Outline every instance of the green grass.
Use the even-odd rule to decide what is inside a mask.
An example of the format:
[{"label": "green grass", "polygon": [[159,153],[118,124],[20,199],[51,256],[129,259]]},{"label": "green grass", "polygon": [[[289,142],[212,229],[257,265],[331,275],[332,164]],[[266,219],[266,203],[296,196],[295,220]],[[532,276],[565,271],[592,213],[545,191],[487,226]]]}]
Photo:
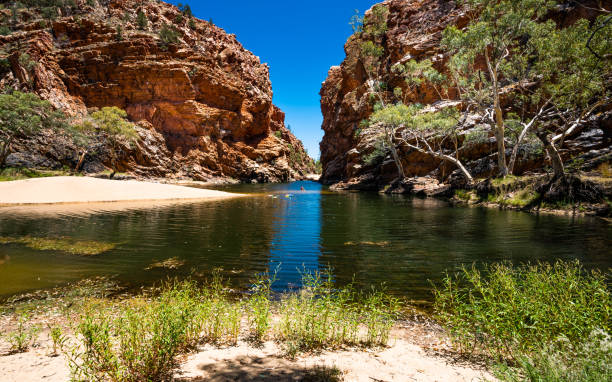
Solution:
[{"label": "green grass", "polygon": [[472,193],[469,191],[460,189],[456,189],[458,190],[455,190],[455,197],[461,200],[468,201],[471,199]]},{"label": "green grass", "polygon": [[11,353],[21,353],[27,351],[36,339],[40,330],[40,326],[31,324],[30,320],[31,316],[30,312],[25,311],[17,314],[17,322],[16,329],[3,335],[9,344]]},{"label": "green grass", "polygon": [[[242,335],[245,340],[263,341],[274,337],[290,355],[308,350],[338,347],[344,345],[376,346],[386,344],[398,310],[396,301],[381,292],[358,293],[351,286],[336,290],[328,274],[304,274],[304,289],[300,292],[286,295],[279,300],[272,299],[270,288],[273,279],[263,276],[256,279],[248,295],[240,300],[231,295],[225,281],[216,272],[211,281],[201,286],[192,281],[170,282],[152,292],[152,297],[141,296],[119,301],[93,300],[82,309],[76,328],[77,342],[70,346],[60,346],[69,360],[74,381],[98,380],[113,381],[154,381],[167,380],[178,366],[177,357],[204,343],[234,345]],[[278,317],[276,325],[272,317]]]},{"label": "green grass", "polygon": [[[480,271],[473,266],[445,278],[443,284],[436,287],[434,309],[436,318],[448,331],[454,344],[463,353],[479,352],[487,355],[499,363],[500,373],[506,380],[522,380],[528,376],[545,376],[540,379],[533,377],[525,380],[550,381],[598,380],[589,378],[599,375],[601,360],[606,358],[609,362],[611,347],[609,338],[612,312],[612,297],[608,286],[609,274],[585,271],[578,262],[558,262],[552,265],[541,263],[514,267],[505,263],[490,265]],[[583,379],[563,379],[562,375],[577,375],[581,373],[587,376]],[[545,377],[557,372],[561,373],[559,379]]]},{"label": "green grass", "polygon": [[35,178],[46,177],[61,176],[76,175],[67,169],[59,170],[40,170],[25,168],[13,168],[9,167],[9,168],[0,169],[0,181],[10,181],[26,179]]},{"label": "green grass", "polygon": [[366,294],[359,294],[350,286],[338,289],[334,287],[330,273],[305,274],[303,278],[304,288],[298,292],[284,296],[279,305],[280,320],[275,329],[276,338],[284,345],[288,354],[292,356],[301,351],[340,347],[344,345],[360,345],[369,346],[386,345],[389,338],[390,330],[395,320],[399,305],[396,300],[378,291],[374,290]]},{"label": "green grass", "polygon": [[503,192],[499,193],[489,193],[487,196],[487,201],[491,203],[499,204],[501,206],[509,206],[521,208],[528,206],[536,201],[540,198],[540,194],[528,187],[521,189],[516,191],[512,193],[507,194]]},{"label": "green grass", "polygon": [[111,243],[95,241],[87,241],[64,237],[54,238],[45,238],[25,236],[20,238],[10,237],[0,237],[0,244],[21,244],[33,249],[44,251],[50,250],[55,251],[60,251],[76,255],[89,256],[98,255],[113,249],[118,245],[115,243]]}]

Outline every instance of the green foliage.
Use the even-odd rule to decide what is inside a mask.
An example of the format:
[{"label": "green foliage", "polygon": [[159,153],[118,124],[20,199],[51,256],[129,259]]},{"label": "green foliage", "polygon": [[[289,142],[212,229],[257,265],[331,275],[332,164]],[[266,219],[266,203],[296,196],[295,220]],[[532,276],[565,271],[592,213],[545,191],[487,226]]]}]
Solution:
[{"label": "green foliage", "polygon": [[116,163],[125,146],[130,147],[136,142],[139,136],[133,124],[127,120],[127,113],[123,110],[114,106],[112,107],[104,107],[100,110],[95,112],[77,128],[84,132],[92,132],[104,135],[109,142],[111,165],[115,171]]},{"label": "green foliage", "polygon": [[609,77],[612,71],[608,60],[599,58],[588,49],[586,43],[597,26],[603,25],[603,29],[596,33],[590,43],[591,48],[597,52],[612,52],[612,27],[611,23],[603,24],[607,16],[600,16],[593,25],[583,18],[569,27],[562,29],[555,28],[551,21],[547,23],[546,34],[534,40],[539,57],[534,63],[534,69],[541,77],[542,86],[534,93],[533,102],[537,102],[543,99],[552,98],[559,109],[570,108],[581,112],[592,104],[594,99],[600,99],[610,95]]},{"label": "green foliage", "polygon": [[350,19],[349,24],[351,27],[354,34],[362,33],[363,29],[363,25],[364,17],[360,15],[359,9],[355,9],[354,14]]},{"label": "green foliage", "polygon": [[62,170],[42,170],[23,168],[6,167],[6,168],[0,170],[0,181],[10,181],[24,179],[37,178],[41,177],[62,176],[73,175],[68,169]]},{"label": "green foliage", "polygon": [[181,25],[183,23],[184,19],[183,15],[182,13],[178,13],[175,18],[174,21],[175,24]]},{"label": "green foliage", "polygon": [[486,266],[483,273],[474,267],[462,269],[460,273],[447,276],[441,285],[436,288],[434,309],[437,318],[444,327],[448,329],[454,342],[464,351],[480,350],[500,360],[510,357],[516,360],[524,356],[539,353],[545,346],[556,343],[562,336],[572,344],[578,344],[598,329],[609,334],[612,311],[612,297],[607,285],[606,276],[597,272],[587,272],[576,262],[559,262],[552,265],[542,264],[513,267],[505,263]]},{"label": "green foliage", "polygon": [[250,297],[247,301],[247,305],[250,327],[251,339],[257,342],[263,341],[270,327],[271,303],[270,299],[271,291],[271,286],[275,279],[275,275],[271,278],[261,274],[253,283],[250,293]]},{"label": "green foliage", "polygon": [[368,165],[371,166],[375,165],[382,161],[387,155],[389,150],[385,147],[384,142],[382,139],[376,141],[374,150],[370,153],[362,157],[363,162]]},{"label": "green foliage", "polygon": [[180,11],[181,11],[183,15],[189,18],[193,17],[193,14],[189,4],[186,4],[178,3],[178,7]]},{"label": "green foliage", "polygon": [[612,356],[612,340],[609,333],[600,330],[596,330],[578,344],[572,345],[563,336],[555,345],[548,345],[528,356],[522,356],[517,361],[517,367],[509,367],[505,365],[499,365],[495,373],[501,381],[516,382],[593,382],[608,381],[612,375],[612,364],[610,360]]},{"label": "green foliage", "polygon": [[116,31],[115,38],[117,41],[122,41],[123,39],[123,32],[122,28],[120,24],[119,23],[116,27]]},{"label": "green foliage", "polygon": [[37,64],[31,57],[30,55],[26,53],[22,53],[19,57],[18,62],[19,60],[19,64],[29,72],[35,68]]},{"label": "green foliage", "polygon": [[142,9],[139,9],[137,13],[136,21],[139,30],[146,30],[148,27],[148,19]]},{"label": "green foliage", "polygon": [[66,343],[68,339],[66,335],[62,333],[62,329],[58,326],[49,327],[49,333],[52,340],[53,348],[52,355],[58,355],[58,350],[61,350]]},{"label": "green foliage", "polygon": [[433,85],[437,86],[443,84],[447,80],[445,76],[433,68],[433,63],[429,60],[425,60],[418,62],[412,59],[403,64],[395,64],[391,69],[391,71],[404,77],[407,84],[411,90],[413,90],[426,81]]},{"label": "green foliage", "polygon": [[[279,309],[280,319],[276,331],[277,338],[282,341],[289,355],[294,355],[300,351],[333,347],[348,344],[386,345],[392,324],[394,323],[398,305],[396,300],[376,291],[360,295],[350,286],[342,288],[335,288],[330,272],[324,273],[315,272],[303,274],[303,289],[299,292],[286,295],[281,301]],[[365,328],[362,333],[359,328]]]},{"label": "green foliage", "polygon": [[424,112],[422,105],[417,104],[405,105],[400,103],[382,108],[374,112],[369,119],[369,124],[381,124],[396,127],[402,126],[412,131],[444,134],[449,132],[456,126],[459,115],[457,110],[453,108],[446,108],[438,111],[430,112]]},{"label": "green foliage", "polygon": [[161,28],[159,32],[159,36],[161,43],[162,49],[167,49],[168,46],[172,44],[178,43],[179,39],[179,32],[175,28],[164,23]]},{"label": "green foliage", "polygon": [[275,137],[278,137],[276,138],[281,139],[282,135],[281,131],[275,131],[274,133]]},{"label": "green foliage", "polygon": [[5,25],[0,25],[0,35],[5,36],[10,35],[12,32],[9,26]]},{"label": "green foliage", "polygon": [[363,25],[364,23],[363,31],[367,34],[373,36],[374,38],[378,38],[385,34],[388,28],[386,22],[389,12],[389,8],[385,5],[377,5],[372,8],[371,14],[363,19]]},{"label": "green foliage", "polygon": [[181,351],[193,345],[190,330],[196,323],[196,310],[192,304],[197,304],[197,295],[193,288],[185,285],[180,288],[170,287],[153,301],[134,301],[116,312],[96,307],[83,314],[76,332],[81,343],[66,352],[70,363],[73,380],[80,381],[102,380],[127,382],[168,380],[177,366],[176,358]]},{"label": "green foliage", "polygon": [[23,312],[17,316],[17,325],[16,330],[10,332],[6,335],[6,339],[9,343],[11,347],[9,351],[19,353],[26,352],[36,339],[41,327],[31,324],[30,321],[31,316],[28,312]]},{"label": "green foliage", "polygon": [[5,161],[11,150],[11,146],[14,140],[18,137],[26,137],[31,136],[46,128],[60,129],[67,127],[66,118],[62,112],[55,111],[49,102],[41,99],[36,95],[32,93],[26,93],[16,91],[6,94],[0,94],[0,168],[4,167]]},{"label": "green foliage", "polygon": [[364,42],[361,45],[361,53],[363,57],[377,59],[381,57],[384,53],[384,48],[381,46],[369,40]]},{"label": "green foliage", "polygon": [[315,173],[318,174],[322,174],[322,163],[320,159],[317,159],[315,162]]}]

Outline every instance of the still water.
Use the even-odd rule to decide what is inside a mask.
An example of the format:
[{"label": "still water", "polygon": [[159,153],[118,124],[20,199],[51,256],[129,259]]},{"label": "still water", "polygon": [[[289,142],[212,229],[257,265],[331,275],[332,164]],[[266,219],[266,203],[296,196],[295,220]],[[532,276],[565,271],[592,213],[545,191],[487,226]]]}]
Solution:
[{"label": "still water", "polygon": [[[246,288],[256,274],[277,270],[275,289],[280,290],[298,286],[302,271],[331,267],[337,283],[355,282],[360,287],[385,283],[388,290],[396,295],[423,302],[431,301],[431,283],[439,282],[445,271],[459,268],[462,264],[481,263],[508,260],[516,263],[536,260],[579,259],[588,267],[607,271],[612,265],[612,227],[607,223],[595,219],[552,216],[479,208],[452,207],[440,200],[361,193],[330,193],[314,182],[295,182],[290,184],[226,186],[222,190],[252,194],[248,197],[219,201],[179,204],[122,210],[109,210],[109,206],[85,213],[72,213],[69,208],[53,213],[33,213],[32,209],[0,209],[0,237],[63,237],[119,243],[115,249],[97,256],[85,257],[58,252],[33,250],[19,244],[0,244],[0,289],[0,299],[30,290],[53,287],[97,275],[113,276],[120,283],[132,287],[150,284],[167,277],[195,275],[206,278],[214,268],[221,268],[236,288]],[[152,263],[174,257],[186,263],[177,269],[147,268]]]}]

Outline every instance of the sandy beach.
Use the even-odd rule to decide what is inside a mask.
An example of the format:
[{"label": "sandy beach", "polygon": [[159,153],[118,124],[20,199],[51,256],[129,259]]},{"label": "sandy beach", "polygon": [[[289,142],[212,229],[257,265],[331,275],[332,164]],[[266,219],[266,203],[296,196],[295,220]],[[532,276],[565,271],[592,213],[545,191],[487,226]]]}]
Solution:
[{"label": "sandy beach", "polygon": [[132,180],[123,181],[83,177],[60,176],[56,177],[37,178],[5,182],[0,182],[0,206],[78,203],[100,203],[126,201],[198,200],[211,199],[219,199],[237,197],[243,195],[213,190]]}]

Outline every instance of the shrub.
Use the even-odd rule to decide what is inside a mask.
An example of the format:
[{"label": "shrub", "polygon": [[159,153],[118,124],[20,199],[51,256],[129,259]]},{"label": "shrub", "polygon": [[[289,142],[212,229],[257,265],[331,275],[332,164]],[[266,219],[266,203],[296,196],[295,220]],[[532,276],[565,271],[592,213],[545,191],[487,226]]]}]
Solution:
[{"label": "shrub", "polygon": [[[299,351],[341,346],[346,344],[383,345],[387,343],[391,327],[394,322],[397,311],[397,301],[376,290],[364,295],[359,295],[351,285],[339,289],[335,288],[330,273],[323,273],[315,272],[304,275],[302,280],[304,287],[301,291],[286,295],[280,303],[279,308],[280,320],[276,328],[276,336],[284,345],[289,355],[294,355]],[[360,332],[360,328],[364,329],[365,334]]]},{"label": "shrub", "polygon": [[516,360],[531,353],[541,351],[543,346],[554,343],[563,336],[572,344],[578,344],[596,330],[602,330],[609,334],[612,298],[606,283],[606,276],[596,271],[586,272],[578,262],[558,262],[551,265],[542,263],[515,267],[502,263],[486,266],[482,272],[472,266],[444,279],[442,285],[436,288],[434,308],[436,317],[449,331],[454,342],[464,351],[481,350],[498,359],[512,358]]},{"label": "shrub", "polygon": [[138,29],[142,30],[146,30],[148,26],[148,20],[146,16],[142,10],[139,10],[137,13],[137,17],[136,19],[138,27]]},{"label": "shrub", "polygon": [[565,338],[561,338],[556,344],[549,345],[531,355],[519,357],[516,367],[511,368],[505,365],[498,366],[496,373],[497,377],[502,380],[512,382],[526,381],[531,382],[590,382],[609,381],[612,376],[612,340],[609,333],[597,329],[582,342],[572,346]]},{"label": "shrub", "polygon": [[164,50],[170,45],[179,42],[179,34],[174,27],[168,25],[164,23],[161,28],[159,32],[159,37],[161,41],[161,45]]},{"label": "shrub", "polygon": [[93,307],[84,313],[77,327],[76,333],[81,343],[66,352],[68,357],[73,379],[79,381],[103,380],[116,382],[157,381],[168,380],[177,366],[176,357],[183,351],[191,346],[200,336],[193,331],[197,326],[198,296],[193,287],[188,284],[181,284],[167,289],[157,298],[152,301],[137,299],[132,300],[116,312],[108,308]]},{"label": "shrub", "polygon": [[7,157],[11,152],[12,143],[18,137],[26,137],[34,135],[44,128],[58,129],[67,127],[66,118],[62,112],[55,111],[50,103],[46,100],[42,100],[36,95],[32,93],[26,93],[15,91],[9,94],[0,94],[0,137],[0,168],[3,168]]}]

